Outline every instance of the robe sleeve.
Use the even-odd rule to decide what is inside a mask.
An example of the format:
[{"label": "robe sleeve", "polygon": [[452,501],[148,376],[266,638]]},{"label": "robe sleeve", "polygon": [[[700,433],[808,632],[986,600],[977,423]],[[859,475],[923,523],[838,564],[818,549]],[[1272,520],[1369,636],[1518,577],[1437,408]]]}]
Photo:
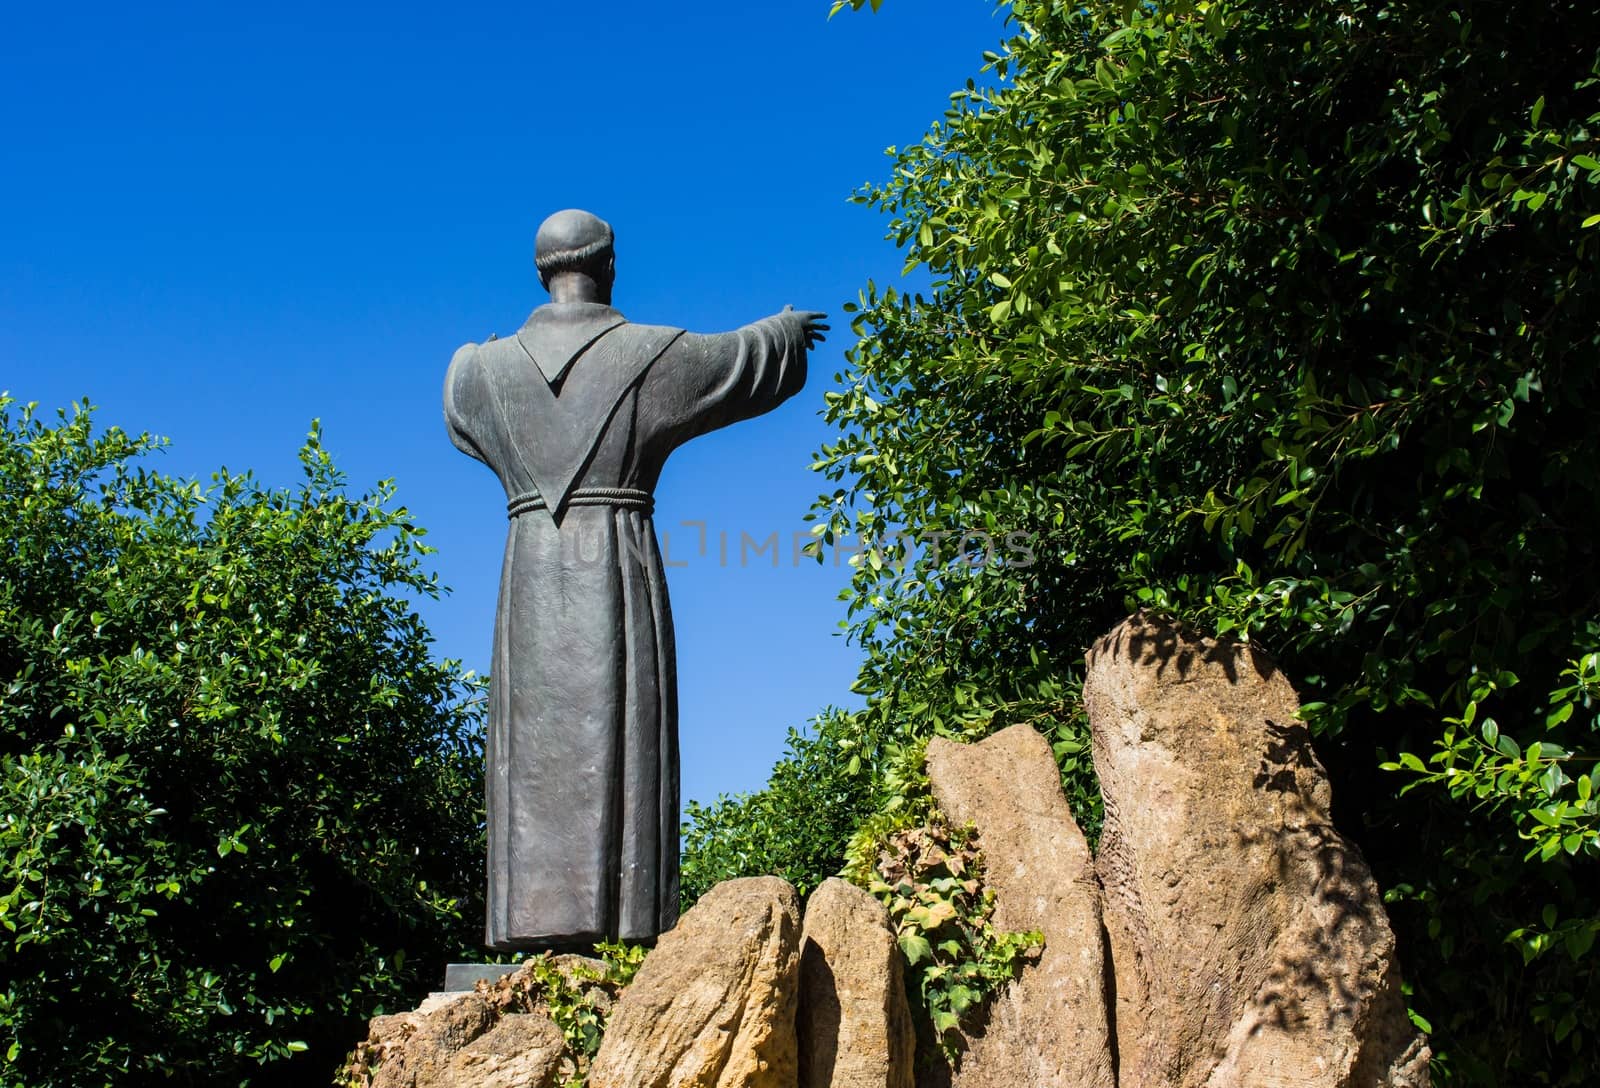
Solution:
[{"label": "robe sleeve", "polygon": [[758,321],[734,331],[720,334],[685,334],[647,375],[643,384],[641,400],[675,445],[705,433],[768,412],[799,391],[805,383],[807,346],[801,317],[785,312]]},{"label": "robe sleeve", "polygon": [[446,427],[451,441],[460,451],[488,464],[488,460],[468,431],[469,407],[463,403],[465,385],[476,359],[476,344],[468,343],[456,351],[449,366],[444,385],[443,407]]}]

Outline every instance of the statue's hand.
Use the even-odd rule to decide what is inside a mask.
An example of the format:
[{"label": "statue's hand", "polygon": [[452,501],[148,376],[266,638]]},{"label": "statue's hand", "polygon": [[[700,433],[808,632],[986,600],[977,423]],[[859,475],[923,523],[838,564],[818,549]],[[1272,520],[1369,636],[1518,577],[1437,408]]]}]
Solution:
[{"label": "statue's hand", "polygon": [[824,334],[832,327],[825,322],[827,314],[823,312],[809,311],[796,311],[792,305],[786,305],[783,312],[801,319],[802,328],[808,350],[826,339]]}]

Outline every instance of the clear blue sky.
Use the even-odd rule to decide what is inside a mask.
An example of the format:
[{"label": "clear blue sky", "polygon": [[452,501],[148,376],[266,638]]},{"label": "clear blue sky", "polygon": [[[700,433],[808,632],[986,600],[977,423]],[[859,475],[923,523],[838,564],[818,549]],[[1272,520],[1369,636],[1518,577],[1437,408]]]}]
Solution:
[{"label": "clear blue sky", "polygon": [[[760,787],[790,727],[831,703],[848,703],[858,655],[836,632],[845,567],[792,564],[788,539],[825,482],[806,468],[828,431],[817,414],[850,340],[841,307],[870,278],[893,282],[901,265],[876,214],[846,201],[859,185],[887,174],[886,146],[915,142],[1005,33],[989,0],[889,0],[880,13],[827,16],[828,0],[712,4],[627,0],[611,4],[11,5],[0,29],[0,389],[51,409],[88,396],[103,422],[171,438],[158,468],[204,479],[217,467],[250,468],[273,486],[298,482],[295,454],[313,417],[356,489],[388,476],[437,549],[435,568],[454,594],[423,609],[443,654],[486,668],[505,521],[503,498],[490,472],[453,450],[442,429],[438,396],[446,363],[459,343],[513,331],[544,297],[531,265],[533,230],[548,212],[578,205],[609,219],[618,232],[617,306],[633,319],[710,331],[733,327],[791,304],[833,312],[836,332],[815,356],[807,388],[776,413],[699,440],[673,457],[658,493],[657,522],[686,566],[668,572],[678,633],[684,797],[699,799]],[[739,564],[738,535],[776,532],[786,541],[781,566]],[[710,547],[700,556],[684,519],[707,522]],[[718,563],[718,533],[730,534],[729,565]]]}]

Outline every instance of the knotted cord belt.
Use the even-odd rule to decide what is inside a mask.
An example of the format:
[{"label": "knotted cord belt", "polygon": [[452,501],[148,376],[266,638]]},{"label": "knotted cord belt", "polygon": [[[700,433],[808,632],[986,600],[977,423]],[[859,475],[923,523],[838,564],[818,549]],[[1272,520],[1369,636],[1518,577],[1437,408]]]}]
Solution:
[{"label": "knotted cord belt", "polygon": [[[638,509],[649,515],[653,510],[653,496],[650,492],[633,488],[595,488],[574,488],[567,500],[567,506],[610,506],[628,509]],[[549,508],[543,497],[536,492],[528,492],[512,498],[507,505],[508,518],[514,518],[524,513]]]}]

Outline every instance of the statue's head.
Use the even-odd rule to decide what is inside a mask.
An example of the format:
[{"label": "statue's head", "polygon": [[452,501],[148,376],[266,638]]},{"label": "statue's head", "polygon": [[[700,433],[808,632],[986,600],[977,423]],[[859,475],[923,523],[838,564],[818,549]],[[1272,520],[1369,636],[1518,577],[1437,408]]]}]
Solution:
[{"label": "statue's head", "polygon": [[535,262],[542,285],[551,290],[553,281],[567,274],[576,274],[592,280],[601,297],[595,301],[609,302],[614,275],[614,235],[609,223],[588,212],[569,208],[551,215],[538,228],[535,245]]}]

